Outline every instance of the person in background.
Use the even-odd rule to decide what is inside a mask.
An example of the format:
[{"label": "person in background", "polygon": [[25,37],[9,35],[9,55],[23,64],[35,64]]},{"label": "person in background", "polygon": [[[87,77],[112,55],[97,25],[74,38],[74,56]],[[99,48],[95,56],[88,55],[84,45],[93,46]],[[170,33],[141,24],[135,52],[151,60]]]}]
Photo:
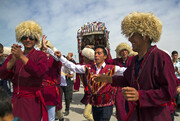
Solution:
[{"label": "person in background", "polygon": [[12,111],[12,107],[11,100],[7,92],[1,87],[0,88],[0,121],[21,121],[23,120],[17,117],[14,117]]},{"label": "person in background", "polygon": [[[74,89],[74,85],[76,81],[76,75],[77,74],[73,73],[73,77],[69,78],[66,79],[71,83],[68,84],[70,91],[69,89],[70,93],[69,92],[70,95],[70,102],[72,102],[73,94]],[[71,53],[69,52],[66,58],[68,58],[66,59],[76,64],[75,60],[71,57],[73,57],[73,53]]]},{"label": "person in background", "polygon": [[[81,78],[80,78],[83,74],[76,73],[76,80],[74,84],[74,92],[75,92],[79,91],[80,83]],[[84,61],[83,54],[82,56],[82,52],[81,50],[79,54],[80,58],[79,56],[80,61],[79,64],[83,64],[81,65],[86,64]],[[94,49],[94,45],[86,45],[85,48],[89,48]]]},{"label": "person in background", "polygon": [[77,62],[71,57],[73,57],[73,53],[71,52],[69,52],[67,56],[67,59],[72,62],[75,63]]},{"label": "person in background", "polygon": [[11,48],[9,47],[4,47],[4,51],[3,55],[6,60],[7,58],[11,53]]},{"label": "person in background", "polygon": [[4,59],[3,58],[4,47],[0,42],[0,63],[2,63]]},{"label": "person in background", "polygon": [[[73,82],[71,85],[72,87],[72,92],[74,91],[75,92],[79,91],[80,83],[80,81],[76,80],[76,75],[77,75],[79,74],[74,74],[74,77],[72,78]],[[71,52],[69,52],[67,56],[67,59],[75,64],[76,64],[76,61],[71,57],[73,57],[73,53]],[[72,93],[72,94],[73,94],[74,93]],[[71,100],[72,102],[72,99]]]},{"label": "person in background", "polygon": [[122,87],[122,93],[126,100],[130,102],[129,107],[129,111],[127,116],[125,120],[134,121],[170,121],[171,119],[170,111],[167,105],[172,99],[176,94],[176,80],[177,80],[174,69],[171,59],[168,54],[163,51],[158,49],[156,45],[152,46],[151,43],[154,42],[159,42],[162,30],[162,24],[160,20],[152,13],[136,12],[132,12],[124,18],[121,24],[122,33],[128,38],[132,45],[133,51],[138,52],[138,55],[132,58],[131,64],[123,74],[123,76],[108,76],[95,74],[92,78],[94,81],[103,82],[108,82],[112,84],[112,86],[118,86]]},{"label": "person in background", "polygon": [[129,57],[138,55],[138,53],[133,51],[133,50],[129,53],[128,57],[129,55]]},{"label": "person in background", "polygon": [[68,116],[69,115],[69,111],[72,95],[72,82],[71,78],[73,77],[73,72],[67,68],[64,64],[62,64],[61,71],[61,87],[63,94],[64,92],[65,104],[65,109],[64,116]]},{"label": "person in background", "polygon": [[[128,56],[132,51],[132,49],[129,44],[125,43],[120,43],[116,48],[116,54],[117,58],[113,59],[106,59],[106,63],[108,64],[117,65],[121,67],[129,67],[131,63],[132,59],[132,57],[128,57]],[[125,99],[122,93],[121,92],[121,87],[118,87],[117,90],[115,97],[116,114],[116,117],[118,120],[119,121],[125,120],[126,117],[129,109],[128,108],[128,103]]]},{"label": "person in background", "polygon": [[[88,82],[86,78],[85,74],[81,74],[79,75],[84,87],[84,96],[82,100],[81,101],[84,105],[85,103],[85,108],[83,114],[84,117],[89,121],[94,121],[92,113],[92,105],[90,103],[90,99],[92,95],[92,92],[88,86]],[[83,59],[85,64],[93,64],[94,62],[94,50],[90,48],[86,48],[86,47],[82,50],[81,54],[82,52]]]},{"label": "person in background", "polygon": [[[10,48],[4,47],[0,42],[0,68],[4,63],[5,61],[7,56],[10,54],[9,49]],[[13,88],[12,90],[12,84],[10,80],[11,79],[8,79],[4,80],[0,79],[0,86],[4,88],[6,90],[10,97],[12,97],[12,92]]]},{"label": "person in background", "polygon": [[44,121],[48,121],[48,115],[46,106],[41,91],[42,81],[46,71],[48,70],[48,66],[47,57],[45,53],[41,51],[38,51],[34,48],[36,44],[38,45],[41,39],[42,35],[42,29],[38,23],[34,21],[30,20],[22,22],[17,26],[15,30],[16,34],[16,41],[22,43],[24,47],[24,51],[21,50],[21,46],[18,44],[13,44],[11,48],[11,50],[12,54],[8,56],[3,65],[0,69],[0,78],[4,79],[8,79],[10,78],[13,84],[13,95],[12,99],[13,109],[13,114],[15,117],[19,117],[23,120],[28,121],[40,121],[41,119]]},{"label": "person in background", "polygon": [[[176,51],[172,51],[171,58],[172,56],[172,61],[174,66],[175,74],[180,84],[180,61],[178,61],[178,52]],[[178,104],[178,100],[179,94],[177,94],[175,98],[176,104]],[[177,114],[175,110],[174,115],[175,116],[179,116],[178,112]],[[179,91],[180,89],[180,85],[179,84],[177,88],[178,88]]]},{"label": "person in background", "polygon": [[[42,38],[42,43],[40,44],[40,50],[46,53],[46,54],[48,58],[48,70],[43,78],[42,87],[42,89],[41,89],[46,105],[48,112],[49,121],[55,121],[55,116],[56,106],[59,105],[61,106],[61,110],[62,108],[62,93],[60,88],[59,90],[60,84],[60,77],[61,67],[62,65],[60,61],[56,61],[51,55],[46,52],[47,48],[55,49],[54,48],[54,47],[50,41],[48,40],[46,40],[46,36],[44,34]],[[44,45],[42,46],[41,44],[42,44]]]}]

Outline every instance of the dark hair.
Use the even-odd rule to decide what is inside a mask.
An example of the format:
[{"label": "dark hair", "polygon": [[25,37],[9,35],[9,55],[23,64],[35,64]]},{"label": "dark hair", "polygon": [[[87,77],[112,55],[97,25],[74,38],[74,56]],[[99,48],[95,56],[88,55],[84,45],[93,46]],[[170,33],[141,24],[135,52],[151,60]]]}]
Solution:
[{"label": "dark hair", "polygon": [[3,46],[0,42],[0,48],[3,49]]},{"label": "dark hair", "polygon": [[94,51],[98,48],[104,49],[103,50],[104,55],[108,56],[107,55],[107,51],[106,48],[102,45],[96,45],[94,49]]},{"label": "dark hair", "polygon": [[0,88],[0,117],[2,118],[7,115],[10,114],[12,114],[12,109],[11,100],[7,92],[1,87]]},{"label": "dark hair", "polygon": [[174,51],[173,50],[172,55],[177,54],[179,53],[176,51]]},{"label": "dark hair", "polygon": [[68,60],[70,61],[75,64],[76,64],[76,61],[73,59]]}]

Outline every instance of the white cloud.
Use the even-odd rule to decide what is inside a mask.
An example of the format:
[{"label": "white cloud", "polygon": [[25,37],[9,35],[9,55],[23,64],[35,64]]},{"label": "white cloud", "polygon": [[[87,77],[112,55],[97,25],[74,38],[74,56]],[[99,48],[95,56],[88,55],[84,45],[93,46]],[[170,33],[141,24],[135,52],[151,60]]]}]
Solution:
[{"label": "white cloud", "polygon": [[98,21],[105,22],[106,27],[110,32],[110,45],[112,57],[115,57],[115,49],[117,45],[121,42],[128,42],[126,38],[121,34],[121,22],[124,17],[131,12],[136,11],[148,12],[152,12],[159,17],[163,24],[163,31],[161,39],[159,43],[157,43],[158,47],[171,53],[172,50],[176,50],[180,53],[179,41],[180,25],[180,2],[177,0],[140,0],[90,0],[92,1],[84,0],[20,0],[16,1],[12,0],[0,0],[0,29],[1,43],[7,46],[11,46],[15,41],[15,36],[14,29],[19,23],[28,19],[32,19],[38,22],[42,26],[44,33],[48,36],[48,40],[52,41],[56,48],[66,55],[68,52],[72,52],[77,56],[77,31],[81,26],[87,22]]}]

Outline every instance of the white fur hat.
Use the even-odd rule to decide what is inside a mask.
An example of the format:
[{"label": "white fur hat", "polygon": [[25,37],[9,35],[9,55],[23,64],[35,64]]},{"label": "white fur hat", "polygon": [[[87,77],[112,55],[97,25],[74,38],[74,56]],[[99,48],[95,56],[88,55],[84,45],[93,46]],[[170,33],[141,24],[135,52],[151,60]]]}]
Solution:
[{"label": "white fur hat", "polygon": [[10,55],[11,53],[11,48],[9,47],[4,47],[4,51],[3,54]]},{"label": "white fur hat", "polygon": [[94,60],[94,50],[90,48],[84,48],[82,51],[82,55],[86,57],[90,60]]},{"label": "white fur hat", "polygon": [[125,49],[130,53],[132,50],[132,49],[128,43],[120,43],[116,48],[115,52],[116,50],[116,56],[119,57],[120,57],[119,53],[121,53],[119,52]]},{"label": "white fur hat", "polygon": [[129,54],[128,56],[134,56],[138,55],[138,53],[132,50]]},{"label": "white fur hat", "polygon": [[16,35],[16,40],[17,42],[21,42],[21,38],[24,36],[32,36],[32,37],[37,39],[37,43],[36,44],[38,45],[41,39],[43,33],[42,30],[41,26],[36,22],[31,20],[27,20],[29,21],[21,22],[18,26],[17,25],[15,29]]},{"label": "white fur hat", "polygon": [[47,46],[53,50],[54,47],[50,41],[48,40],[46,44]]},{"label": "white fur hat", "polygon": [[58,51],[57,48],[54,47],[53,49],[54,51]]},{"label": "white fur hat", "polygon": [[[46,46],[47,46],[53,50],[54,50],[55,47],[53,45],[49,40],[45,40],[47,41]],[[39,44],[39,45],[36,46],[40,48],[42,44],[41,40]],[[56,48],[56,50],[57,50],[57,49]]]},{"label": "white fur hat", "polygon": [[123,33],[127,38],[131,37],[134,33],[137,33],[141,35],[141,36],[145,38],[147,36],[149,37],[152,42],[157,42],[161,39],[160,38],[162,30],[162,24],[160,20],[152,13],[137,12],[133,12],[131,13],[124,18],[121,24],[122,35]]}]

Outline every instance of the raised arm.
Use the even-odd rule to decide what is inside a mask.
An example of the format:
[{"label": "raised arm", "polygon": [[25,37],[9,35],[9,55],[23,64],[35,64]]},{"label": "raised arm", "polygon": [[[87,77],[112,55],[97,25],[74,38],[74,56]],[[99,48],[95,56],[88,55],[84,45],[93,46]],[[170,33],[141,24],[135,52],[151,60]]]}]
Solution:
[{"label": "raised arm", "polygon": [[61,61],[65,66],[71,70],[76,73],[85,73],[85,65],[77,65],[71,62],[62,56],[61,57],[61,52],[59,51],[54,52],[54,51],[49,48],[47,48],[46,52],[50,54],[56,61]]},{"label": "raised arm", "polygon": [[65,65],[65,66],[71,70],[76,73],[85,73],[85,65],[77,65],[68,60],[62,56],[58,59]]},{"label": "raised arm", "polygon": [[52,49],[48,48],[47,48],[46,52],[50,54],[56,61],[60,61],[58,56],[54,54],[54,51]]}]

